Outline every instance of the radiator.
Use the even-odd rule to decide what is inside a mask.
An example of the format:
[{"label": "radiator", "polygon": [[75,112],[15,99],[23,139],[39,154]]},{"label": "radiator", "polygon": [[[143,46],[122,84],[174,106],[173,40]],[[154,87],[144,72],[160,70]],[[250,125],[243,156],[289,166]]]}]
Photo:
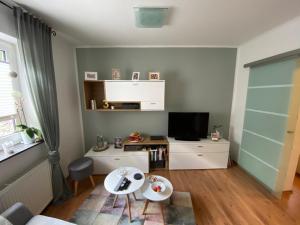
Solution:
[{"label": "radiator", "polygon": [[51,174],[50,166],[48,160],[46,160],[41,163],[19,178],[0,191],[0,212],[2,212],[8,208],[12,205],[17,202],[21,202],[25,204],[30,210],[34,214],[38,214],[42,212],[45,207],[49,204],[53,197],[52,193]]}]

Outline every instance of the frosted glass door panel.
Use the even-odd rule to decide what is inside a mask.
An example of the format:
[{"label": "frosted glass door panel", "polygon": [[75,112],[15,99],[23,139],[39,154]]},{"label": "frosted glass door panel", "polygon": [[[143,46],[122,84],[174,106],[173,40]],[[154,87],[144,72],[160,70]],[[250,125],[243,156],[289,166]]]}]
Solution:
[{"label": "frosted glass door panel", "polygon": [[244,166],[242,167],[245,169],[263,183],[267,186],[272,189],[275,187],[275,184],[278,173],[279,172],[275,170],[267,165],[256,158],[250,155],[242,150],[240,156],[239,163]]},{"label": "frosted glass door panel", "polygon": [[255,133],[282,143],[284,140],[285,131],[287,123],[287,118],[285,117],[269,114],[254,112],[250,111],[246,111],[244,125],[244,129],[251,131]]},{"label": "frosted glass door panel", "polygon": [[296,60],[294,59],[292,60],[288,60],[280,62],[270,64],[251,68],[250,73],[249,81],[248,83],[249,87],[254,86],[275,85],[283,85],[292,84],[293,80],[293,70],[295,69],[296,65]]},{"label": "frosted glass door panel", "polygon": [[279,170],[287,126],[290,101],[291,101],[291,91],[293,87],[293,77],[297,64],[295,59],[291,59],[283,61],[259,66],[250,69],[246,106],[243,134],[239,158],[239,165],[272,190],[275,191]]},{"label": "frosted glass door panel", "polygon": [[289,101],[290,97],[290,87],[279,87],[277,88],[260,88],[250,89],[248,90],[247,101],[246,107],[250,109],[259,110],[270,112],[273,112],[283,114],[288,114]]},{"label": "frosted glass door panel", "polygon": [[265,138],[246,132],[244,132],[243,135],[242,143],[241,147],[243,150],[248,152],[256,156],[260,159],[264,161],[271,166],[277,169],[278,169],[279,159],[280,161],[282,145],[278,143],[276,143],[270,140],[266,140]]}]

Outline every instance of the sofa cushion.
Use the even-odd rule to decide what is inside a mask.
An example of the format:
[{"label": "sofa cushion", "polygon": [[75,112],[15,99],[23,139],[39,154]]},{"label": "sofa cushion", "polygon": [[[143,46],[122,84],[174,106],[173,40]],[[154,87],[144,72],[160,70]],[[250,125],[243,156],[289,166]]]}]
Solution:
[{"label": "sofa cushion", "polygon": [[11,225],[13,224],[9,221],[4,217],[3,218],[0,214],[0,225]]},{"label": "sofa cushion", "polygon": [[32,214],[22,203],[18,202],[19,203],[16,203],[1,214],[4,217],[14,225],[24,225],[31,219],[33,215]]},{"label": "sofa cushion", "polygon": [[26,225],[73,225],[75,224],[71,223],[58,219],[45,216],[41,215],[36,215],[38,216],[34,216]]}]

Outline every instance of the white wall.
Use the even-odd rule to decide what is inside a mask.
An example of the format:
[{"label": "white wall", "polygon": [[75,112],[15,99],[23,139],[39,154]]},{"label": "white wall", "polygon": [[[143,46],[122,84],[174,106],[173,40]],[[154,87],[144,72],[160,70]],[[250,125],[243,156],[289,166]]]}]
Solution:
[{"label": "white wall", "polygon": [[83,155],[83,141],[81,123],[81,118],[79,108],[79,102],[76,79],[74,49],[73,45],[61,35],[59,33],[57,36],[52,38],[54,67],[56,79],[58,101],[58,105],[60,125],[60,145],[61,163],[64,174],[67,175],[67,167],[69,163]]},{"label": "white wall", "polygon": [[231,155],[234,160],[238,160],[239,147],[241,142],[245,107],[249,73],[249,69],[243,67],[244,64],[271,56],[300,48],[300,17],[298,17],[286,23],[274,28],[239,46],[237,56],[236,70],[234,88],[233,100],[231,116],[230,129]]},{"label": "white wall", "polygon": [[6,34],[11,36],[16,37],[16,32],[14,20],[13,15],[13,11],[9,8],[3,5],[0,5],[0,31]]},{"label": "white wall", "polygon": [[35,166],[39,164],[39,163],[47,158],[47,153],[46,148],[44,143],[41,144],[33,147],[32,148],[21,153],[0,163],[0,190],[8,184],[12,183],[16,179],[24,174]]}]

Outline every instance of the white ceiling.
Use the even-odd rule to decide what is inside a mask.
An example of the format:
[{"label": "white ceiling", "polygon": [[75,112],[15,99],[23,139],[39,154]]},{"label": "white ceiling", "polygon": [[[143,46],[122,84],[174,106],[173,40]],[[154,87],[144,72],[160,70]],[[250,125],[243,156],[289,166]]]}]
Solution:
[{"label": "white ceiling", "polygon": [[[79,45],[123,46],[160,45],[179,46],[236,46],[273,27],[300,15],[300,0],[15,0],[42,18],[50,25],[57,30],[72,37]],[[168,20],[168,24],[162,28],[135,28],[133,6],[166,6],[171,8]]]}]

